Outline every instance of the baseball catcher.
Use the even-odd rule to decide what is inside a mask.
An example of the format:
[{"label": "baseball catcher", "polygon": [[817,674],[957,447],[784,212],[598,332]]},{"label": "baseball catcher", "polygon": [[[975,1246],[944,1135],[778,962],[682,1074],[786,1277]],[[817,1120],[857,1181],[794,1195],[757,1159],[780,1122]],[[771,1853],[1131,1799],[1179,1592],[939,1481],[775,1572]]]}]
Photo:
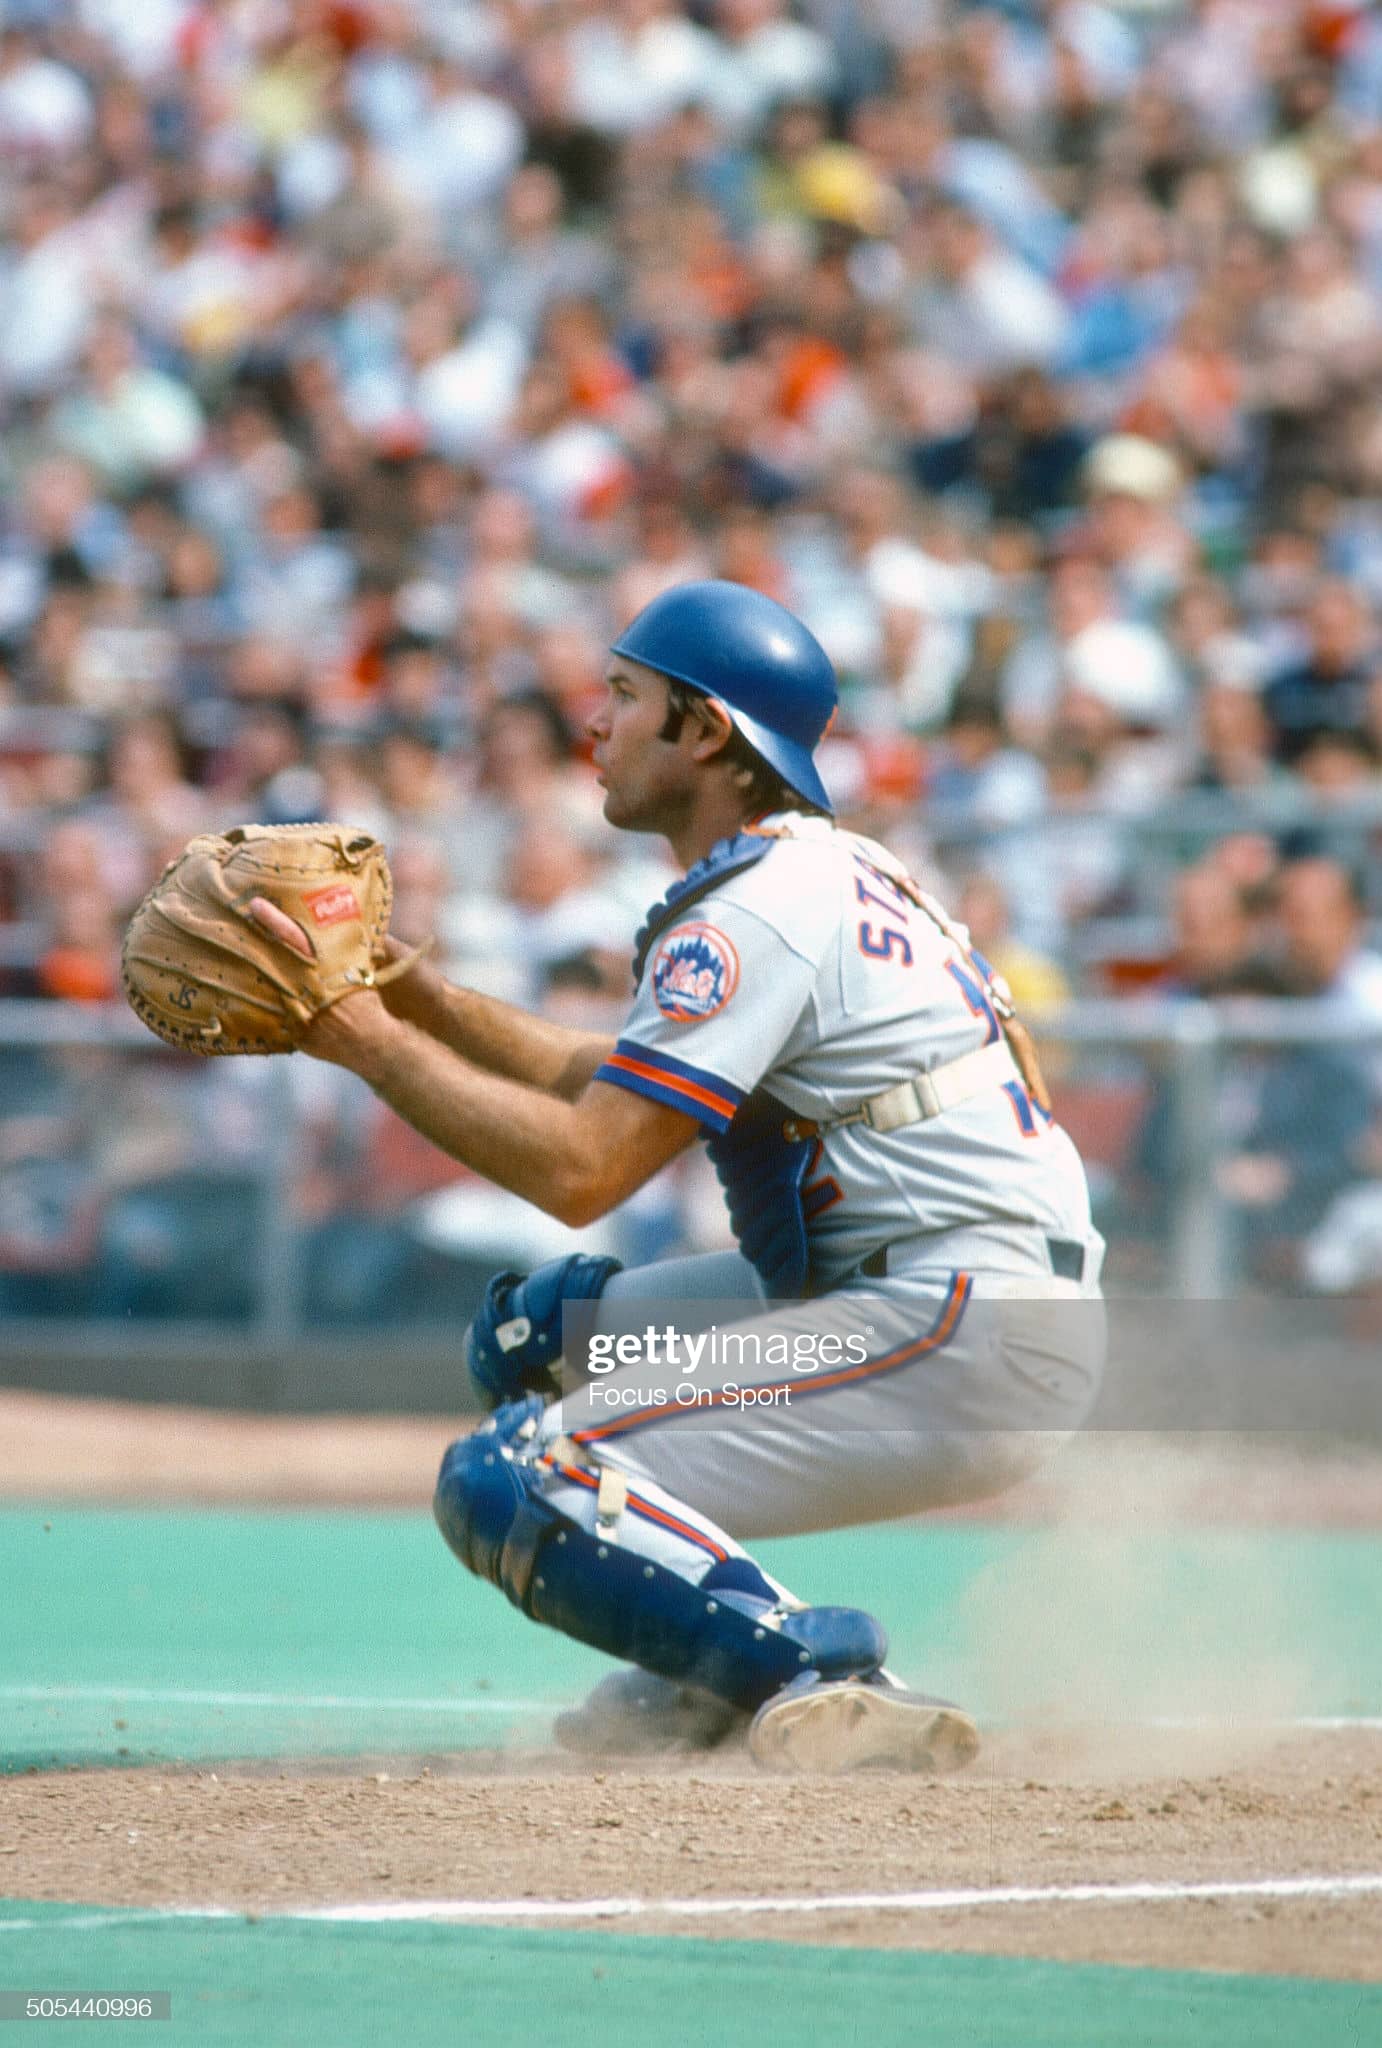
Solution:
[{"label": "baseball catcher", "polygon": [[[1079,1158],[1052,1116],[1033,1053],[987,963],[883,845],[839,828],[812,756],[837,704],[827,655],[796,617],[747,587],[704,581],[674,588],[645,608],[614,645],[591,738],[610,823],[667,837],[684,875],[650,911],[636,946],[634,1001],[618,1041],[562,1027],[456,985],[384,940],[378,897],[353,921],[330,891],[358,885],[360,840],[326,827],[350,873],[286,893],[240,875],[253,835],[221,869],[234,935],[258,934],[252,1006],[236,1025],[217,1009],[221,954],[179,981],[179,949],[142,911],[126,954],[150,1023],[198,1049],[279,1050],[284,1041],[353,1070],[434,1144],[573,1227],[599,1219],[695,1141],[708,1143],[740,1250],[625,1272],[613,1260],[579,1255],[494,1279],[465,1339],[467,1366],[490,1419],[446,1451],[435,1496],[437,1522],[458,1558],[528,1615],[630,1664],[558,1723],[558,1739],[585,1752],[708,1746],[743,1728],[754,1756],[770,1768],[957,1767],[977,1751],[977,1731],[961,1709],[904,1687],[887,1669],[884,1626],[865,1609],[808,1606],[763,1570],[745,1546],[756,1539],[912,1514],[997,1491],[1088,1412],[1102,1367],[1101,1257]],[[657,1390],[646,1363],[618,1367],[559,1397],[564,1303],[582,1302],[595,1321],[694,1297],[735,1304],[760,1358],[813,1356],[815,1367],[701,1362],[694,1406]],[[907,1597],[896,1584],[872,1589],[880,1605]]]}]

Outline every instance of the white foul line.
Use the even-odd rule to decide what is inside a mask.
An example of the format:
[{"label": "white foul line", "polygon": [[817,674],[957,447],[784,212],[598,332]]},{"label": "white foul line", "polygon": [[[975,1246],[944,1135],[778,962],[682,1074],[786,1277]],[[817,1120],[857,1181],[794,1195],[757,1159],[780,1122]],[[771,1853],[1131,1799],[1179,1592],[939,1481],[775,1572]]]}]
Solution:
[{"label": "white foul line", "polygon": [[1212,1898],[1274,1898],[1382,1895],[1381,1873],[1356,1876],[1189,1883],[1142,1883],[1040,1887],[980,1887],[895,1893],[870,1893],[783,1897],[641,1899],[636,1897],[586,1901],[414,1901],[315,1908],[294,1917],[326,1921],[559,1919],[661,1916],[686,1918],[850,1912],[934,1912],[1045,1904],[1111,1904],[1172,1902]]},{"label": "white foul line", "polygon": [[1155,1717],[1143,1723],[1127,1722],[1126,1726],[1169,1731],[1203,1731],[1231,1727],[1260,1730],[1264,1732],[1339,1732],[1355,1730],[1382,1731],[1382,1716],[1357,1715],[1284,1717],[1260,1722],[1247,1715],[1225,1717]]},{"label": "white foul line", "polygon": [[[564,1702],[556,1699],[506,1698],[487,1695],[449,1698],[325,1694],[311,1695],[213,1690],[165,1689],[123,1685],[113,1682],[98,1684],[0,1684],[0,1701],[42,1703],[67,1701],[96,1704],[116,1702],[157,1705],[284,1709],[289,1711],[376,1712],[429,1714],[537,1716],[557,1714]],[[1160,1730],[1209,1730],[1229,1726],[1258,1729],[1266,1733],[1382,1731],[1382,1715],[1302,1716],[1257,1721],[1245,1715],[1234,1717],[1158,1717],[1119,1725]],[[1005,1724],[985,1723],[996,1731]]]},{"label": "white foul line", "polygon": [[0,1685],[0,1700],[39,1703],[61,1701],[103,1704],[113,1702],[146,1704],[252,1708],[282,1708],[290,1710],[467,1714],[552,1714],[560,1710],[560,1702],[490,1697],[432,1698],[290,1694],[209,1690],[161,1689],[111,1684]]},{"label": "white foul line", "polygon": [[[834,1914],[848,1912],[956,1912],[1058,1904],[1090,1905],[1169,1904],[1216,1899],[1324,1899],[1382,1895],[1382,1872],[1351,1875],[1192,1882],[1146,1882],[1030,1887],[974,1887],[891,1893],[685,1898],[606,1897],[585,1899],[441,1900],[387,1901],[256,1912],[252,1918],[283,1922],[373,1923],[558,1921],[651,1918],[708,1918]],[[70,1929],[187,1920],[222,1920],[252,1917],[227,1907],[174,1907],[119,1910],[103,1913],[87,1909],[70,1916],[0,1918],[0,1933],[59,1928]]]}]

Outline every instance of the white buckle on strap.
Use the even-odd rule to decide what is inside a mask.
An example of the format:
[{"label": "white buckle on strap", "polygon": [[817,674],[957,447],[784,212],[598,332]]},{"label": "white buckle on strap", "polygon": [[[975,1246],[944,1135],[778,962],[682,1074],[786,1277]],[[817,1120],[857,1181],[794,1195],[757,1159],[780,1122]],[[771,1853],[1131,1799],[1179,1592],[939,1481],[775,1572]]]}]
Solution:
[{"label": "white buckle on strap", "polygon": [[628,1480],[621,1468],[608,1464],[593,1465],[584,1452],[569,1436],[562,1434],[549,1445],[549,1459],[560,1465],[577,1468],[597,1478],[596,1501],[596,1525],[599,1536],[611,1541],[617,1540],[617,1530],[625,1511],[628,1492]]},{"label": "white buckle on strap", "polygon": [[929,1074],[920,1074],[899,1084],[864,1103],[860,1120],[873,1130],[885,1134],[918,1121],[932,1119],[941,1112],[933,1077]]},{"label": "white buckle on strap", "polygon": [[619,1468],[606,1464],[599,1468],[596,1521],[598,1533],[613,1539],[625,1509],[628,1490],[627,1478]]},{"label": "white buckle on strap", "polygon": [[854,1111],[819,1123],[821,1133],[851,1123],[861,1122],[882,1135],[920,1121],[931,1120],[977,1094],[1015,1078],[1017,1071],[1006,1043],[1001,1040],[976,1049],[926,1073],[916,1075],[865,1101]]}]

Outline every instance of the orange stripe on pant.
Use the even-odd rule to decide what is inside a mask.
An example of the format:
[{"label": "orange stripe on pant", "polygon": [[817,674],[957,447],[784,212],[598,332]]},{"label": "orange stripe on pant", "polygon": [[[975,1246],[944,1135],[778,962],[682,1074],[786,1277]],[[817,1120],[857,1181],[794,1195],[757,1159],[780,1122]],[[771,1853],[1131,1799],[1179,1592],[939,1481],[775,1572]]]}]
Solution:
[{"label": "orange stripe on pant", "polygon": [[[939,1319],[926,1336],[879,1359],[868,1361],[821,1376],[751,1384],[763,1391],[791,1388],[805,1395],[830,1390],[901,1367],[943,1344],[953,1334],[972,1292],[972,1275],[956,1273]],[[572,1441],[584,1444],[605,1440],[653,1422],[722,1405],[729,1398],[723,1390],[716,1390],[694,1404],[665,1403],[622,1416],[607,1423],[571,1432]]]},{"label": "orange stripe on pant", "polygon": [[[625,1506],[643,1518],[665,1527],[682,1538],[707,1551],[719,1562],[726,1561],[729,1553],[702,1532],[631,1491],[626,1496]],[[559,1477],[598,1493],[598,1476],[559,1462],[549,1453],[542,1459]]]}]

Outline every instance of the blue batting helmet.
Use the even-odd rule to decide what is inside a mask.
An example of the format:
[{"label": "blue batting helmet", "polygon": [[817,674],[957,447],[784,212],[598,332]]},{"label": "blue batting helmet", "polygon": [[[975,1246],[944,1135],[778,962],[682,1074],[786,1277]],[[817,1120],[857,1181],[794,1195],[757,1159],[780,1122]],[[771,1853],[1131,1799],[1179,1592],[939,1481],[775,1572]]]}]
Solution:
[{"label": "blue batting helmet", "polygon": [[611,650],[717,700],[735,727],[794,793],[828,813],[834,809],[811,758],[837,707],[837,685],[831,662],[816,638],[792,613],[756,590],[718,579],[673,586],[640,612]]}]

